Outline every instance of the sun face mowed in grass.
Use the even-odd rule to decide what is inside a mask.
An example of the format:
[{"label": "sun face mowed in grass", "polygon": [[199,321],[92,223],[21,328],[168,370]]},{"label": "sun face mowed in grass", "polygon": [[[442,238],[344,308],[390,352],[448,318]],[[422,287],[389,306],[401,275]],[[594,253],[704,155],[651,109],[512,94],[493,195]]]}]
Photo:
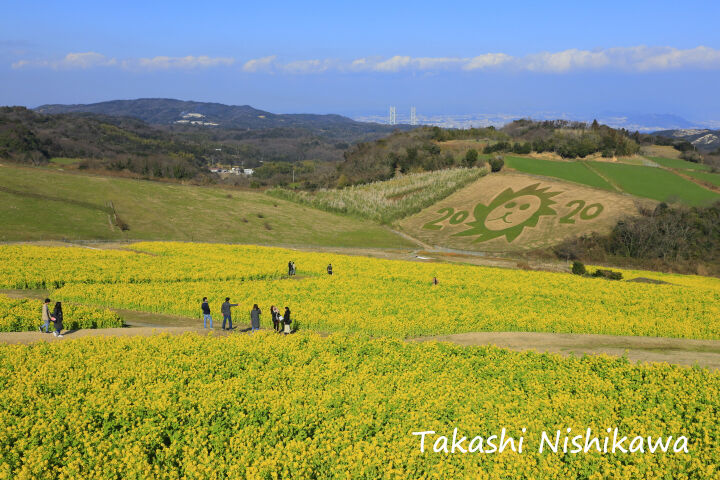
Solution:
[{"label": "sun face mowed in grass", "polygon": [[421,212],[397,222],[404,231],[428,244],[464,250],[476,250],[496,252],[520,251],[546,247],[557,244],[568,238],[594,231],[601,233],[609,231],[620,218],[638,213],[635,200],[630,197],[557,180],[539,178],[523,174],[505,172],[488,175]]},{"label": "sun face mowed in grass", "polygon": [[593,161],[589,162],[592,167],[608,177],[627,193],[660,201],[670,201],[677,200],[688,205],[696,206],[709,204],[720,199],[720,194],[715,193],[664,169]]},{"label": "sun face mowed in grass", "polygon": [[[0,477],[17,479],[94,478],[249,478],[337,479],[422,478],[544,479],[549,478],[714,478],[720,461],[720,429],[715,413],[720,407],[720,373],[665,365],[635,366],[626,360],[603,357],[565,358],[552,355],[432,343],[424,344],[338,335],[327,337],[301,333],[287,337],[266,333],[219,338],[195,335],[122,338],[101,337],[27,346],[0,346],[0,403],[5,409],[0,418]],[[591,445],[587,453],[564,453],[561,438],[557,452],[539,448],[544,431],[554,444],[556,434],[585,437],[588,427],[602,448],[607,429],[617,428],[626,452],[635,436],[642,437],[643,453],[599,452]],[[465,452],[476,436],[472,453],[434,451],[440,435],[451,437],[446,450],[450,451],[454,428]],[[658,438],[670,439],[668,452],[648,450]],[[499,452],[501,430],[515,441]],[[418,432],[432,431],[421,453]],[[672,451],[681,437],[686,439],[687,453]],[[36,367],[51,358],[53,374]],[[524,439],[522,453],[518,452],[520,436]]]}]

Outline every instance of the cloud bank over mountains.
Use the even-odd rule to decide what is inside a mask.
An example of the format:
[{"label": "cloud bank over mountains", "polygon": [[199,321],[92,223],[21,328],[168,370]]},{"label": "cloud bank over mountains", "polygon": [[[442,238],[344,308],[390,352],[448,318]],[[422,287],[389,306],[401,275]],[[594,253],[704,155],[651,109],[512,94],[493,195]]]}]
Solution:
[{"label": "cloud bank over mountains", "polygon": [[720,70],[720,49],[703,46],[687,49],[668,47],[633,46],[590,50],[569,49],[557,52],[541,52],[518,57],[503,53],[486,53],[470,57],[416,57],[401,55],[386,57],[369,56],[350,60],[328,59],[282,59],[277,54],[248,60],[242,60],[230,57],[192,56],[177,57],[161,56],[142,58],[119,59],[94,52],[69,53],[61,59],[39,60],[22,59],[12,63],[12,69],[45,68],[60,70],[102,68],[117,68],[131,71],[192,70],[214,68],[236,68],[248,74],[287,74],[291,75],[320,74],[327,72],[391,74],[405,72],[478,71],[531,72],[559,74],[583,71],[620,71],[637,73],[676,70]]}]

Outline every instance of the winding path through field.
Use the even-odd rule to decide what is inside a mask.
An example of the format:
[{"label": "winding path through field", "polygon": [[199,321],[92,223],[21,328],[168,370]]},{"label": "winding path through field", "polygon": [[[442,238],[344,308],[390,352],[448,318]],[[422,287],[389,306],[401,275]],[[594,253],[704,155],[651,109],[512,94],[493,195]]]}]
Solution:
[{"label": "winding path through field", "polygon": [[[633,362],[665,362],[678,365],[691,366],[695,365],[712,369],[720,369],[720,341],[664,338],[577,334],[568,334],[525,332],[472,332],[466,333],[416,338],[407,340],[411,342],[440,341],[464,346],[492,345],[517,351],[532,351],[555,353],[567,356],[572,355],[595,355],[602,354],[616,356],[625,356]],[[44,341],[53,342],[95,336],[148,336],[158,334],[174,334],[193,333],[207,335],[211,330],[201,328],[200,320],[184,319],[182,326],[167,326],[168,316],[159,316],[157,325],[152,325],[154,314],[141,314],[142,322],[125,328],[87,329],[68,332],[61,338],[57,338],[52,335],[36,332],[0,332],[0,343],[13,344],[29,344]],[[241,325],[232,332],[223,331],[218,328],[212,330],[213,334],[220,336],[247,333],[249,326]]]}]

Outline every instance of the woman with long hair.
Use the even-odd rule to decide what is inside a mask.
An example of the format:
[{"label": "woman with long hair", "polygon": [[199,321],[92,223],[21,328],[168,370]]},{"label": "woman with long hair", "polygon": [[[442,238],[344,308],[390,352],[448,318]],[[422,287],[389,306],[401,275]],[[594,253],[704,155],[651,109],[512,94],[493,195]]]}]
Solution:
[{"label": "woman with long hair", "polygon": [[251,331],[254,332],[260,329],[260,317],[261,311],[256,303],[254,304],[252,309],[250,313],[251,321]]},{"label": "woman with long hair", "polygon": [[63,338],[61,331],[63,328],[63,314],[61,302],[56,302],[53,313],[54,322],[55,326],[55,330],[53,333],[55,337]]},{"label": "woman with long hair", "polygon": [[280,314],[278,309],[276,306],[272,305],[270,308],[272,323],[273,321],[273,327],[275,331],[279,333],[281,330],[280,318]]}]

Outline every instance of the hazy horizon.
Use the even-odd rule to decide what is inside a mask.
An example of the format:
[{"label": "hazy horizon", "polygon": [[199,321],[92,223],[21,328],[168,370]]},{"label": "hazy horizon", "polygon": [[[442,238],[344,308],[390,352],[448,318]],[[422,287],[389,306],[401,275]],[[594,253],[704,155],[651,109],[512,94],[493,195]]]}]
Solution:
[{"label": "hazy horizon", "polygon": [[120,8],[81,0],[61,3],[30,1],[0,7],[0,104],[34,106],[51,103],[91,103],[119,99],[158,97],[246,105],[276,113],[336,113],[349,116],[384,115],[391,104],[404,111],[416,105],[419,115],[516,114],[531,115],[535,112],[559,112],[575,118],[591,118],[610,111],[625,114],[674,114],[695,123],[720,120],[720,97],[713,94],[713,86],[720,83],[720,35],[716,26],[720,5],[689,1],[680,9],[668,2],[606,2],[598,6],[555,1],[550,4],[503,5],[462,2],[444,6],[420,1],[410,7],[370,1],[358,6],[315,1],[301,5],[287,2],[264,6],[219,2],[205,5],[189,2],[126,2]]}]

